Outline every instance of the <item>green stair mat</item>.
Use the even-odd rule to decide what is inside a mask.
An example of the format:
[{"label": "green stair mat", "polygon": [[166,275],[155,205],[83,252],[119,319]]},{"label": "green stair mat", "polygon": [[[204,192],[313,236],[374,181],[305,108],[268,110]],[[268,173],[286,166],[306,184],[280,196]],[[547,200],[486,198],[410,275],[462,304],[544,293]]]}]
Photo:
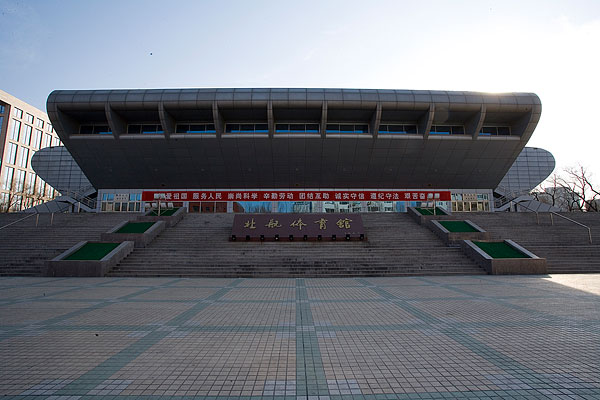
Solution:
[{"label": "green stair mat", "polygon": [[67,260],[100,260],[122,243],[103,243],[89,242],[79,249],[64,259]]},{"label": "green stair mat", "polygon": [[504,242],[487,242],[473,241],[474,244],[484,251],[493,258],[531,258],[520,251],[516,249]]},{"label": "green stair mat", "polygon": [[465,221],[437,221],[450,232],[460,233],[471,232],[480,232]]},{"label": "green stair mat", "polygon": [[116,233],[143,233],[147,231],[154,223],[155,222],[129,222],[118,230],[117,229]]}]

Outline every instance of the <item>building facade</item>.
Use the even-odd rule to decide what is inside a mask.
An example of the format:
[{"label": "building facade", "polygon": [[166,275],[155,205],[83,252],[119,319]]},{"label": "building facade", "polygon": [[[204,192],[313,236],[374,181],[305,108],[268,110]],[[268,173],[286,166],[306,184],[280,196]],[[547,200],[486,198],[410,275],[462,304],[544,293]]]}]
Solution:
[{"label": "building facade", "polygon": [[[493,209],[493,192],[523,149],[534,131],[541,113],[541,103],[534,93],[494,94],[467,92],[391,90],[325,89],[159,89],[155,90],[107,90],[55,91],[48,97],[48,112],[61,140],[98,193],[98,209],[104,211],[134,211],[145,207],[144,192],[162,192],[166,195],[189,191],[198,193],[198,199],[171,199],[170,203],[187,206],[190,211],[234,211],[236,206],[246,211],[284,212],[297,210],[312,211],[403,211],[413,200],[395,199],[393,191],[411,190],[420,193],[433,190],[452,192],[452,197],[445,201],[444,207],[465,211],[487,211]],[[348,197],[355,190],[369,192],[374,198],[315,199],[254,201],[253,194],[259,197],[270,191],[286,191],[292,199],[296,192],[348,191]],[[217,194],[233,193],[233,199],[216,199]]]},{"label": "building facade", "polygon": [[39,149],[52,146],[60,146],[61,142],[50,121],[47,114],[36,108],[1,90],[0,91],[0,152],[2,156],[0,168],[0,212],[13,211],[20,211],[53,199],[56,195],[55,189],[37,176],[31,165],[31,158]]}]

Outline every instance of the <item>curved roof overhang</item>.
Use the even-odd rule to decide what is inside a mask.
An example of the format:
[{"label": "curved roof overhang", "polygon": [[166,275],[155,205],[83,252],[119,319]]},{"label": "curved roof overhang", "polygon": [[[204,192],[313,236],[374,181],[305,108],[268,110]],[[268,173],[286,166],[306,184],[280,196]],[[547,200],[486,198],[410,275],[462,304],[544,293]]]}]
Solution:
[{"label": "curved roof overhang", "polygon": [[[494,94],[469,92],[393,90],[325,89],[155,89],[149,90],[62,90],[51,92],[47,103],[48,113],[59,136],[96,188],[487,188],[495,188],[513,163],[531,136],[540,118],[541,102],[533,93],[512,93]],[[274,132],[277,122],[311,122],[320,124],[320,131],[312,134],[283,134]],[[234,122],[267,123],[268,131],[260,134],[238,134],[224,133],[225,124]],[[326,124],[338,122],[368,124],[370,134],[334,134],[326,132]],[[214,134],[176,134],[176,123],[200,121],[216,125]],[[407,122],[417,126],[419,134],[403,135],[378,134],[380,125]],[[128,135],[127,124],[154,123],[161,125],[164,135]],[[80,125],[92,123],[109,125],[112,135],[78,135]],[[465,135],[430,135],[431,125],[464,125]],[[511,135],[487,137],[478,135],[483,125],[510,126]]]}]

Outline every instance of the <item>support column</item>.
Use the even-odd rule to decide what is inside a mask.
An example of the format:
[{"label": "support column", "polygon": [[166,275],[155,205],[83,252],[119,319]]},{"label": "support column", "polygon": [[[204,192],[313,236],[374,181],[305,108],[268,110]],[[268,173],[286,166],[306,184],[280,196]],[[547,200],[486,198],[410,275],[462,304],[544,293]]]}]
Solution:
[{"label": "support column", "polygon": [[418,121],[418,133],[423,135],[423,139],[428,139],[431,128],[433,122],[435,111],[435,107],[434,103],[431,103],[428,110],[425,113]]},{"label": "support column", "polygon": [[118,139],[121,134],[126,134],[127,130],[126,122],[111,108],[109,103],[105,103],[105,112],[109,127],[110,127],[112,132],[115,139]]}]

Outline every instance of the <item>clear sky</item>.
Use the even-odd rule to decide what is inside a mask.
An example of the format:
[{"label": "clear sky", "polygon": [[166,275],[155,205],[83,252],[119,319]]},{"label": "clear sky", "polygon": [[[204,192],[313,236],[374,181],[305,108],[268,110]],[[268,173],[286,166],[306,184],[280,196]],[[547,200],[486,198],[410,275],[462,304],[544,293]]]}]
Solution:
[{"label": "clear sky", "polygon": [[46,97],[54,89],[199,87],[319,87],[466,90],[498,92],[534,92],[540,96],[543,107],[542,118],[528,145],[551,150],[557,161],[557,171],[567,166],[583,165],[593,172],[595,181],[600,183],[600,132],[595,118],[600,99],[600,0],[552,0],[400,1],[327,1],[247,0],[243,1],[41,0],[0,0],[0,88],[44,110]]}]

